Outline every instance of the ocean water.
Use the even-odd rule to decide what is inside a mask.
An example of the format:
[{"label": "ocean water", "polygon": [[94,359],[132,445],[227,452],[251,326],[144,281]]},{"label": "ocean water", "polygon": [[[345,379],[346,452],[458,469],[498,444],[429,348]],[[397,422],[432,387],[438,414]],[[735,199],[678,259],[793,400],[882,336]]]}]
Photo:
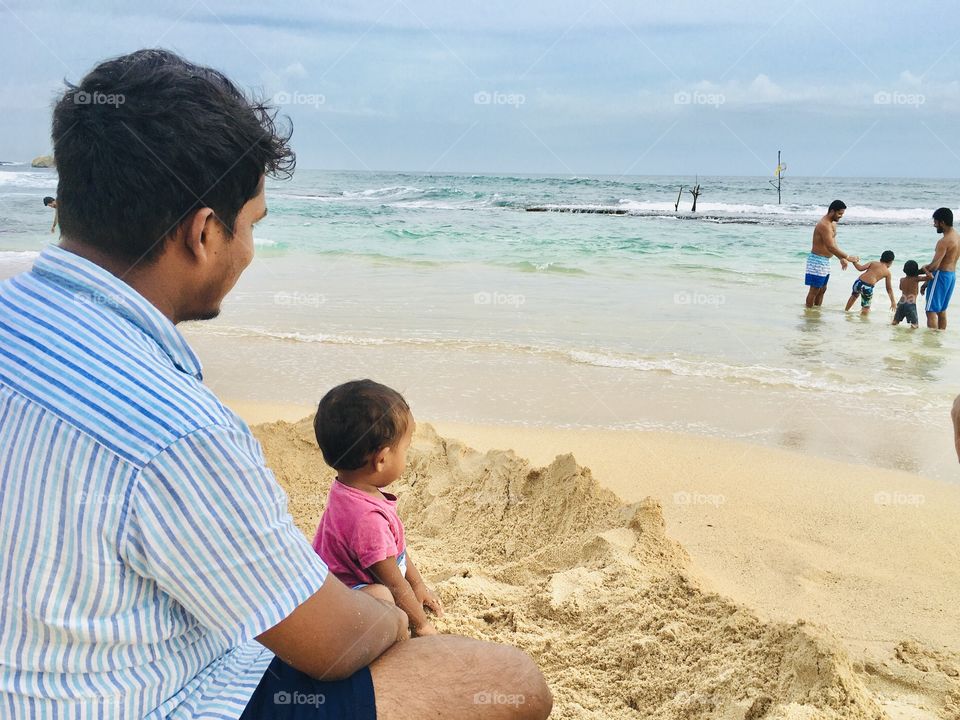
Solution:
[{"label": "ocean water", "polygon": [[[208,380],[223,396],[277,402],[314,402],[329,385],[365,373],[403,388],[424,417],[484,422],[672,429],[731,436],[944,477],[956,473],[948,412],[959,386],[960,304],[955,326],[943,334],[891,326],[887,294],[878,286],[869,318],[842,312],[856,271],[841,272],[835,260],[823,310],[805,311],[804,263],[814,225],[832,199],[843,199],[849,208],[837,231],[840,247],[867,260],[894,249],[894,290],[904,260],[930,261],[937,238],[930,216],[937,206],[958,206],[960,180],[785,178],[782,205],[766,178],[704,177],[696,215],[685,191],[675,212],[678,189],[693,183],[686,177],[555,177],[298,170],[293,181],[267,183],[268,217],[256,229],[258,256],[214,322],[190,325],[186,331],[205,359]],[[0,167],[0,276],[23,268],[46,242],[51,215],[40,199],[56,190],[56,172],[13,165]]]}]

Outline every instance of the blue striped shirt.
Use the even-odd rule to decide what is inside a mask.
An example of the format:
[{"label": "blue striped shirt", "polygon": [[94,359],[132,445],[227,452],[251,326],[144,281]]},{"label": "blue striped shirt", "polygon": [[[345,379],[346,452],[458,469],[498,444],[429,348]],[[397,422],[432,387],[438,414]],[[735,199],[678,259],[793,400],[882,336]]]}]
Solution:
[{"label": "blue striped shirt", "polygon": [[99,718],[238,718],[273,656],[253,639],[283,619],[322,585],[328,570],[290,519],[285,495],[266,466],[262,452],[246,425],[203,385],[199,360],[172,323],[132,288],[97,265],[55,246],[40,254],[32,270],[0,284],[0,717],[75,720]]}]

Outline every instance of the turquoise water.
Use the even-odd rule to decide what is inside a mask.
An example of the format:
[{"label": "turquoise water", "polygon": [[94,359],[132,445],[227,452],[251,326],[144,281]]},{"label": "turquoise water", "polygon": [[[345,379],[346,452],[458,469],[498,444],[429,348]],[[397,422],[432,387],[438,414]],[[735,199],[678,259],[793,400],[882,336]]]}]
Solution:
[{"label": "turquoise water", "polygon": [[[841,198],[850,206],[837,231],[841,248],[870,260],[888,248],[896,251],[895,283],[905,259],[929,262],[937,237],[929,217],[936,206],[956,207],[960,180],[788,178],[781,206],[766,178],[700,178],[703,194],[693,215],[688,194],[674,213],[678,187],[693,178],[531,177],[299,171],[289,183],[267,183],[268,217],[257,228],[258,258],[214,321],[187,331],[211,356],[216,342],[259,366],[272,401],[302,401],[304,388],[337,380],[335,361],[346,372],[376,374],[417,386],[416,370],[403,367],[409,357],[430,365],[436,391],[415,390],[432,416],[484,421],[688,429],[822,449],[829,454],[942,475],[953,471],[947,413],[957,384],[960,323],[942,334],[891,327],[886,294],[878,287],[871,318],[842,312],[855,273],[834,268],[823,311],[805,312],[803,274],[813,226],[831,200]],[[47,242],[51,215],[39,199],[55,190],[54,171],[0,166],[0,273],[21,267]],[[260,396],[213,356],[211,366],[229,395]],[[882,440],[891,423],[908,424],[906,439],[887,455]],[[570,382],[587,383],[592,391],[583,396]],[[488,384],[465,382],[471,373]]]}]

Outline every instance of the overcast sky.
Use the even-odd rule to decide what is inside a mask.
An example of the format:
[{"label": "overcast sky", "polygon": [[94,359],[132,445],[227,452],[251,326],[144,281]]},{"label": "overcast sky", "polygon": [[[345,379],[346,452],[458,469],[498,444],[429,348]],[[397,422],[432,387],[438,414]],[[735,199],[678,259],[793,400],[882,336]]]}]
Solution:
[{"label": "overcast sky", "polygon": [[840,3],[815,0],[775,3],[633,2],[617,0],[484,0],[375,0],[306,4],[203,0],[154,2],[137,9],[129,2],[30,2],[0,0],[0,160],[25,160],[49,151],[50,106],[64,78],[76,82],[99,60],[143,47],[161,46],[222,70],[244,88],[275,99],[292,119],[300,168],[573,174],[769,175],[780,148],[793,175],[957,177],[960,173],[960,44],[956,12],[942,2],[873,0]]}]

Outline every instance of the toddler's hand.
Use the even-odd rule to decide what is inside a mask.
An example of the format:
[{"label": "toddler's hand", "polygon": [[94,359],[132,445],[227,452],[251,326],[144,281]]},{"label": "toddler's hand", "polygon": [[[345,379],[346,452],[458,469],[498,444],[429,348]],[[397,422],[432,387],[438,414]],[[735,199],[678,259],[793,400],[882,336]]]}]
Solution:
[{"label": "toddler's hand", "polygon": [[415,627],[413,630],[414,635],[417,637],[422,637],[434,635],[438,635],[439,634],[435,627],[429,622],[419,627]]},{"label": "toddler's hand", "polygon": [[442,603],[440,599],[434,592],[424,585],[414,588],[415,596],[420,603],[434,612],[439,617],[443,617],[444,613]]}]

